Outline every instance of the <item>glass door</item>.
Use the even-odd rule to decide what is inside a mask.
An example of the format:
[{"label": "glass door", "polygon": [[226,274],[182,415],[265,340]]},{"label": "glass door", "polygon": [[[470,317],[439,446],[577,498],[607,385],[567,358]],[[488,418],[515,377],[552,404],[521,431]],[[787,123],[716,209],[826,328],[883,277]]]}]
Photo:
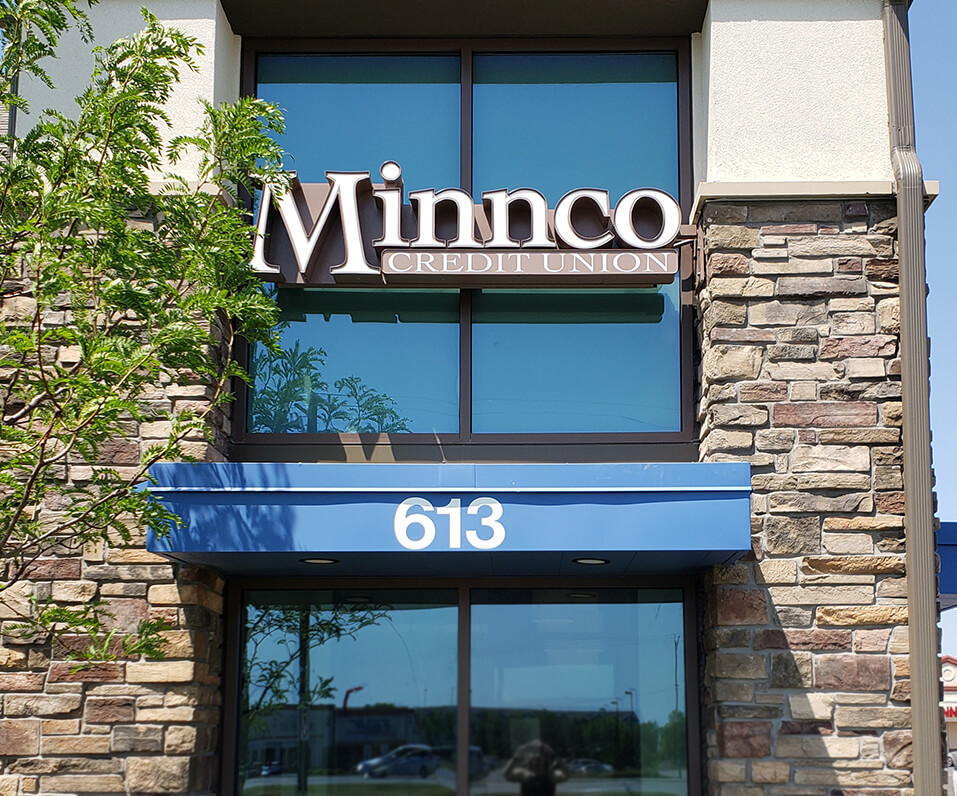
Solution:
[{"label": "glass door", "polygon": [[608,796],[630,793],[685,796],[689,793],[684,604],[682,589],[564,587],[537,588],[375,589],[357,588],[245,592],[238,709],[238,791],[241,796],[446,796],[601,794]]},{"label": "glass door", "polygon": [[680,590],[580,589],[478,589],[472,592],[471,627],[470,793],[475,794],[514,794],[522,796],[552,796],[556,794],[688,794],[684,660],[684,634]]}]

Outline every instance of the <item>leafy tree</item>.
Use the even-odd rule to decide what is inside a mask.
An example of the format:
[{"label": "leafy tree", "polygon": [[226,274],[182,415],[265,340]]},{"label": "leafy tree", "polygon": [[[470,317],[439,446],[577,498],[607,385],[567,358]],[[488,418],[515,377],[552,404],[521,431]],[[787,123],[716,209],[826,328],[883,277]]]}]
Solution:
[{"label": "leafy tree", "polygon": [[[278,313],[248,268],[253,249],[247,210],[238,193],[254,190],[260,179],[282,191],[282,151],[272,136],[284,127],[278,108],[253,98],[215,107],[206,103],[202,129],[164,144],[162,132],[170,124],[163,110],[182,71],[195,69],[196,40],[163,26],[145,11],[143,32],[97,50],[92,85],[78,98],[75,118],[48,111],[22,139],[8,142],[9,158],[0,161],[0,489],[0,600],[23,608],[21,580],[28,578],[36,559],[98,542],[128,543],[149,526],[164,528],[177,519],[140,489],[155,461],[187,457],[192,445],[207,441],[233,381],[246,376],[234,357],[239,334],[254,343],[269,344]],[[54,55],[59,37],[73,23],[88,32],[86,16],[74,0],[33,0],[4,4],[4,47],[0,65],[0,100],[15,109],[26,105],[15,92],[17,78],[29,73],[48,83],[41,60]],[[64,611],[38,605],[24,620],[37,632],[76,630],[92,639],[100,638],[103,611]],[[140,451],[128,438],[140,422],[166,423],[166,437]],[[171,405],[155,392],[157,384],[191,391],[199,400]],[[180,163],[189,152],[200,164],[194,175],[163,173],[165,162]],[[128,646],[117,652],[157,651],[150,643]],[[139,636],[156,635],[157,627],[142,624]],[[91,647],[75,657],[101,657]]]}]

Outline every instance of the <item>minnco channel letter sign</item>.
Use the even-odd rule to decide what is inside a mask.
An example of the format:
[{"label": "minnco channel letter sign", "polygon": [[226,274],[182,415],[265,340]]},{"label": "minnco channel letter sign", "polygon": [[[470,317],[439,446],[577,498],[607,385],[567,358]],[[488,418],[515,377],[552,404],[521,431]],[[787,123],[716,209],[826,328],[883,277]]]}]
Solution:
[{"label": "minnco channel letter sign", "polygon": [[278,198],[266,188],[260,205],[253,270],[265,278],[290,284],[313,285],[382,281],[388,284],[429,287],[519,285],[537,286],[598,284],[647,285],[670,283],[679,269],[679,257],[674,245],[681,227],[681,211],[676,201],[664,191],[646,188],[629,191],[611,208],[608,191],[586,188],[568,191],[551,210],[541,192],[530,188],[485,191],[478,206],[466,191],[455,188],[409,191],[410,206],[405,204],[401,166],[389,160],[379,169],[384,183],[373,186],[369,172],[326,172],[327,183],[301,184],[293,174],[290,189]]}]

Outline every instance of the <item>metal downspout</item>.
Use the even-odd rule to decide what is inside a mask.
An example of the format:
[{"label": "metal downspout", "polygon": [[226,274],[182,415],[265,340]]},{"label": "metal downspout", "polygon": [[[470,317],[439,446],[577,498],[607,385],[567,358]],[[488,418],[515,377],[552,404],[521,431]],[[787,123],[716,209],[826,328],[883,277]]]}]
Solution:
[{"label": "metal downspout", "polygon": [[901,345],[905,506],[905,529],[912,727],[913,731],[913,781],[916,796],[939,796],[942,791],[942,768],[939,669],[938,600],[929,417],[929,351],[927,334],[924,232],[924,190],[922,172],[916,151],[907,10],[908,0],[883,0],[883,15],[892,161],[895,172],[899,234]]}]

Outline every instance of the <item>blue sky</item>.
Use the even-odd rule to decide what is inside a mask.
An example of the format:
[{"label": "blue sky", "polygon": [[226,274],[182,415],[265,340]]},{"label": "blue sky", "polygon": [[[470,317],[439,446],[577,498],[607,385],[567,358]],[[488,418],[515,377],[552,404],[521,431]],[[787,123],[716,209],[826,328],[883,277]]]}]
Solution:
[{"label": "blue sky", "polygon": [[[957,71],[957,51],[953,44],[953,32],[957,27],[957,4],[952,0],[915,0],[910,12],[912,59],[915,93],[917,144],[925,178],[941,181],[941,194],[926,214],[927,272],[929,286],[928,321],[932,343],[931,366],[931,423],[940,520],[957,521],[957,425],[952,412],[952,397],[957,379],[954,369],[953,342],[957,334],[957,315],[952,308],[952,298],[957,288],[957,272],[954,268],[954,250],[950,244],[953,219],[957,210],[957,160],[953,147],[957,116],[953,79]],[[957,656],[957,608],[944,613],[942,620],[942,652]]]}]

